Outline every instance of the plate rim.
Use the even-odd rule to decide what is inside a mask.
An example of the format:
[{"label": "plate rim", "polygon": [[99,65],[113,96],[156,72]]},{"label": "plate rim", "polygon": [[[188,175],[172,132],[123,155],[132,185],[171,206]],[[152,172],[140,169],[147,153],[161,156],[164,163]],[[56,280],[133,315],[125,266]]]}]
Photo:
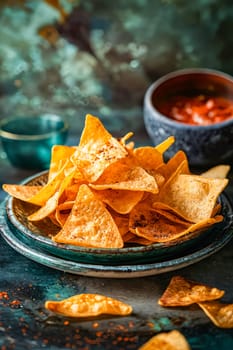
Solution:
[{"label": "plate rim", "polygon": [[[39,234],[38,235],[26,227],[15,217],[14,212],[13,206],[15,198],[9,195],[8,195],[5,201],[5,205],[6,211],[8,218],[11,223],[15,228],[17,230],[27,238],[32,240],[41,247],[42,245],[44,249],[54,249],[58,250],[67,254],[78,254],[83,256],[85,255],[89,256],[93,258],[101,258],[102,254],[110,255],[114,258],[118,257],[124,259],[126,254],[131,254],[137,258],[137,254],[156,254],[157,251],[164,249],[165,252],[167,254],[166,250],[170,248],[174,248],[180,245],[182,250],[182,245],[187,243],[194,239],[199,232],[194,232],[189,234],[189,239],[184,239],[184,237],[180,237],[170,242],[166,243],[155,243],[145,246],[132,246],[120,248],[101,248],[87,247],[77,246],[69,244],[63,244],[55,242],[50,238]],[[45,170],[30,176],[21,181],[20,184],[26,184],[30,182],[48,174],[48,170]],[[231,212],[233,212],[233,209],[230,201],[225,193],[221,193],[220,197],[224,198],[228,207],[230,208]],[[159,253],[161,257],[164,253]],[[207,231],[211,230],[213,228],[209,228]]]},{"label": "plate rim", "polygon": [[183,268],[198,262],[212,255],[220,250],[228,243],[229,243],[233,236],[233,223],[231,222],[228,228],[228,234],[224,236],[223,240],[216,239],[203,248],[178,258],[173,259],[161,262],[146,263],[123,265],[104,265],[84,263],[63,259],[44,252],[40,250],[36,250],[21,241],[17,238],[8,225],[7,220],[4,214],[6,201],[5,199],[0,205],[0,232],[4,240],[17,252],[31,260],[51,268],[70,273],[80,275],[91,277],[106,278],[135,278],[161,274]]}]

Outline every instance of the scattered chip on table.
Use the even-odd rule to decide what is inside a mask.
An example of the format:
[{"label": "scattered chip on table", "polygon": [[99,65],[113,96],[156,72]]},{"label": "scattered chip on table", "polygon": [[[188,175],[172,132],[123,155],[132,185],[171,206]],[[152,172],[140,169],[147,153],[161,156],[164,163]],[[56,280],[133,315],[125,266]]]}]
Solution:
[{"label": "scattered chip on table", "polygon": [[132,307],[128,304],[116,299],[106,296],[98,294],[85,294],[75,295],[66,299],[59,301],[51,301],[49,300],[45,302],[45,308],[55,313],[61,314],[65,316],[72,317],[91,317],[106,314],[124,316],[130,315],[133,311]]},{"label": "scattered chip on table", "polygon": [[187,306],[196,303],[219,299],[223,296],[225,292],[215,287],[209,286],[208,285],[191,280],[185,278],[181,276],[173,276],[168,286],[158,301],[159,305],[166,307],[174,307]]}]

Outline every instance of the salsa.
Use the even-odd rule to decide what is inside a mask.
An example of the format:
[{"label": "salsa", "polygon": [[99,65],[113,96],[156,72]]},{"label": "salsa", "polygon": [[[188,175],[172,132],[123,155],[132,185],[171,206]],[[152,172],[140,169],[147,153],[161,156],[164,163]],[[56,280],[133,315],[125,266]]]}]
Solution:
[{"label": "salsa", "polygon": [[199,95],[197,96],[175,96],[161,106],[160,111],[165,115],[179,122],[195,125],[207,125],[222,122],[230,118],[233,118],[233,101],[224,97],[220,97],[203,95]]}]

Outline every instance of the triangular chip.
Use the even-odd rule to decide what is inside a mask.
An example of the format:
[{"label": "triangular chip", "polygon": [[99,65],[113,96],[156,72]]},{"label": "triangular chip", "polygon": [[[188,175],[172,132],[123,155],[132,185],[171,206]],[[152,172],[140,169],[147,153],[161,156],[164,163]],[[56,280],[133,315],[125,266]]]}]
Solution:
[{"label": "triangular chip", "polygon": [[159,144],[155,146],[156,150],[157,150],[162,154],[166,152],[169,147],[170,149],[170,147],[175,141],[175,137],[173,136],[169,136],[169,137]]},{"label": "triangular chip", "polygon": [[174,239],[184,234],[190,226],[190,223],[185,221],[178,217],[170,213],[161,211],[157,211],[149,206],[145,203],[140,203],[130,212],[129,229],[137,235],[143,238],[152,242],[166,242]]},{"label": "triangular chip", "polygon": [[215,300],[220,298],[224,295],[224,291],[219,289],[215,287],[208,286],[208,285],[187,279],[181,276],[173,276],[168,286],[158,301],[159,305],[166,307],[174,307],[185,306],[206,301]]},{"label": "triangular chip", "polygon": [[217,201],[217,199],[220,194],[228,184],[228,179],[209,179],[196,175],[179,174],[171,178],[162,188],[159,194],[159,199],[156,201],[160,201],[168,205],[173,208],[188,220],[195,223],[211,217],[212,213]]},{"label": "triangular chip", "polygon": [[201,174],[202,177],[209,178],[226,178],[230,170],[230,165],[218,165],[216,166],[211,168]]},{"label": "triangular chip", "polygon": [[164,176],[165,180],[168,180],[176,171],[180,166],[182,164],[181,170],[180,173],[186,174],[190,174],[190,173],[187,156],[186,155],[183,151],[179,150],[174,156],[168,160],[168,162],[161,165],[159,167],[157,170],[159,172]]},{"label": "triangular chip", "polygon": [[45,301],[45,308],[51,311],[65,316],[72,317],[93,317],[104,314],[108,314],[115,315],[124,316],[128,315],[132,313],[132,307],[125,303],[116,299],[102,295],[96,294],[79,294],[71,297],[60,301]]},{"label": "triangular chip", "polygon": [[185,337],[179,331],[175,330],[173,330],[173,331],[160,333],[156,335],[150,339],[144,344],[138,349],[140,350],[191,350],[191,349]]},{"label": "triangular chip", "polygon": [[59,200],[61,197],[66,188],[68,187],[71,182],[72,181],[75,170],[72,168],[69,173],[62,181],[60,185],[58,190],[51,196],[45,204],[45,205],[40,208],[40,209],[29,216],[28,219],[30,221],[38,221],[43,219],[50,215],[51,213],[55,211],[58,205]]},{"label": "triangular chip", "polygon": [[52,148],[51,154],[51,158],[48,177],[48,182],[50,182],[57,174],[63,167],[67,160],[68,159],[69,159],[74,152],[75,151],[75,147],[72,147],[64,145],[54,145]]},{"label": "triangular chip", "polygon": [[27,201],[38,193],[43,187],[44,186],[39,186],[21,185],[7,184],[3,184],[2,188],[5,191],[10,195],[13,197],[27,202]]},{"label": "triangular chip", "polygon": [[154,177],[147,173],[143,168],[139,167],[134,167],[132,168],[124,164],[119,163],[116,167],[109,167],[104,173],[94,184],[90,184],[91,187],[97,190],[111,189],[120,190],[143,191],[154,193],[158,193],[158,186]]},{"label": "triangular chip", "polygon": [[85,177],[88,182],[93,182],[97,180],[101,175],[106,168],[111,164],[122,158],[127,156],[127,151],[123,145],[107,131],[101,122],[98,118],[87,114],[85,123],[85,127],[81,136],[79,145],[76,150],[72,157],[73,163],[78,167]]},{"label": "triangular chip", "polygon": [[228,304],[217,301],[213,301],[209,302],[202,302],[197,304],[202,308],[202,309],[205,313],[217,327],[224,328],[233,328],[233,304]]},{"label": "triangular chip", "polygon": [[147,146],[143,147],[139,147],[134,149],[133,153],[138,163],[138,165],[145,169],[147,171],[154,170],[158,168],[161,164],[164,164],[162,154],[154,147]]},{"label": "triangular chip", "polygon": [[105,189],[107,190],[103,190],[95,191],[96,196],[104,203],[108,204],[109,208],[110,207],[118,213],[122,214],[126,214],[130,212],[133,208],[142,198],[145,192],[141,191],[119,190]]},{"label": "triangular chip", "polygon": [[74,205],[70,214],[61,230],[57,235],[53,237],[53,240],[57,242],[87,247],[112,248],[123,248],[123,241],[119,231],[111,215],[102,202],[98,199],[95,196],[87,185],[81,185]]}]

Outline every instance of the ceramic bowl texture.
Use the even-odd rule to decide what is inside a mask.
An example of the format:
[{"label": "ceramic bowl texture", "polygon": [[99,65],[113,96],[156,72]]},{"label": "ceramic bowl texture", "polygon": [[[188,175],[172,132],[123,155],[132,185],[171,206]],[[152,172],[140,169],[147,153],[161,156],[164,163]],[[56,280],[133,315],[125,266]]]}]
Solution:
[{"label": "ceramic bowl texture", "polygon": [[224,163],[230,164],[233,159],[233,117],[223,122],[206,125],[193,125],[176,121],[162,114],[160,108],[162,102],[172,96],[193,94],[194,92],[199,95],[204,94],[215,96],[221,96],[233,100],[233,77],[218,71],[202,68],[195,68],[193,69],[185,69],[172,72],[160,78],[149,87],[144,98],[144,119],[145,127],[153,143],[157,145],[171,135],[175,136],[176,141],[164,155],[168,158],[172,157],[178,150],[183,150],[187,154],[189,161],[191,167],[205,168]]},{"label": "ceramic bowl texture", "polygon": [[3,148],[11,164],[16,167],[26,169],[35,169],[39,170],[48,169],[49,167],[51,156],[51,149],[53,145],[64,144],[66,141],[68,133],[68,124],[59,116],[51,114],[42,115],[27,117],[21,117],[21,116],[3,119],[0,123],[0,135]]}]

